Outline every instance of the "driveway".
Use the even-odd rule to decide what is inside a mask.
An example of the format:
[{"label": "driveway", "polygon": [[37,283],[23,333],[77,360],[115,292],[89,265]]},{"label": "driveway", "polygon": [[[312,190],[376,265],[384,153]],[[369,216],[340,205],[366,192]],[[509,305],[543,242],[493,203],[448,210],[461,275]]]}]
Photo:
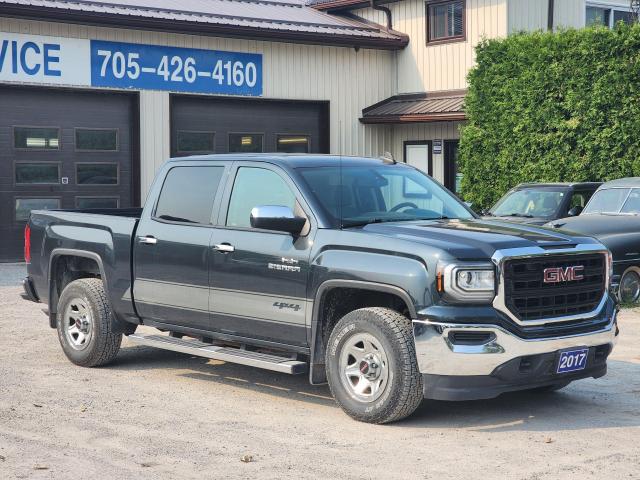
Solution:
[{"label": "driveway", "polygon": [[291,376],[139,346],[126,341],[114,364],[93,370],[72,366],[60,349],[55,330],[49,329],[41,305],[22,300],[17,282],[25,274],[23,265],[0,265],[0,478],[62,479],[85,478],[111,479],[238,478],[281,479],[285,478],[396,479],[504,478],[513,479],[640,479],[640,310],[623,312],[620,319],[621,338],[611,357],[609,374],[600,380],[581,380],[562,391],[550,394],[516,393],[485,401],[453,403],[426,401],[410,419],[391,425],[377,426],[358,423],[348,418],[333,402],[326,386],[309,386],[306,376]]}]

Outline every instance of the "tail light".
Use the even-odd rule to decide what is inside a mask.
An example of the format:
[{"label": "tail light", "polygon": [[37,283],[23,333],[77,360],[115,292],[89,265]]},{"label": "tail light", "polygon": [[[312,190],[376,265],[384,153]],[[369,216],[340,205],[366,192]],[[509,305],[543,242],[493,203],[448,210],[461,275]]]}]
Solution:
[{"label": "tail light", "polygon": [[31,259],[31,230],[29,225],[28,224],[25,226],[24,233],[24,259],[26,263],[30,263]]}]

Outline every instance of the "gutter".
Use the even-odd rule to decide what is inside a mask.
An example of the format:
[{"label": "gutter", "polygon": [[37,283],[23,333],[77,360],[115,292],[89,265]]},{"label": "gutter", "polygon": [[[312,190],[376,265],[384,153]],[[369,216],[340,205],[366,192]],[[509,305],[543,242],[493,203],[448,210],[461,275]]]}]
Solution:
[{"label": "gutter", "polygon": [[[209,24],[169,19],[161,19],[112,14],[102,12],[72,11],[48,7],[38,7],[36,11],[32,6],[16,4],[12,5],[2,4],[0,17],[4,17],[95,26],[105,26],[115,28],[132,29],[231,38],[247,39],[273,42],[294,43],[314,45],[328,45],[352,48],[357,47],[384,50],[401,50],[409,44],[409,38],[403,35],[396,35],[392,38],[376,38],[353,35],[329,35],[313,32],[298,32],[274,29],[261,29],[237,25]],[[380,27],[383,32],[384,27]]]},{"label": "gutter", "polygon": [[375,0],[370,0],[370,7],[375,10],[381,11],[386,14],[387,24],[387,28],[388,30],[392,30],[392,15],[391,10],[387,7],[379,5],[376,5]]}]

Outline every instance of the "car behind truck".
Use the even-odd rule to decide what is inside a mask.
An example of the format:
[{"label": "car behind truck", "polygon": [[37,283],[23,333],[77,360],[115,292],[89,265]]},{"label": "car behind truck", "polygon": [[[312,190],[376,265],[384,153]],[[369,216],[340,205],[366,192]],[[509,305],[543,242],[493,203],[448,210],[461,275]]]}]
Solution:
[{"label": "car behind truck", "polygon": [[[570,236],[562,232],[492,220],[482,220],[437,182],[414,168],[390,160],[330,156],[212,155],[169,160],[159,172],[143,210],[34,211],[25,230],[25,254],[29,272],[24,284],[26,298],[48,304],[49,326],[56,328],[63,351],[74,364],[89,367],[104,365],[116,358],[124,334],[135,343],[292,374],[308,374],[311,384],[328,383],[335,399],[349,416],[365,422],[386,423],[411,415],[423,399],[458,400],[489,398],[514,390],[556,390],[580,378],[603,376],[618,333],[615,301],[608,289],[612,258],[606,248],[591,238]],[[157,334],[135,333],[138,324],[157,328]]]}]

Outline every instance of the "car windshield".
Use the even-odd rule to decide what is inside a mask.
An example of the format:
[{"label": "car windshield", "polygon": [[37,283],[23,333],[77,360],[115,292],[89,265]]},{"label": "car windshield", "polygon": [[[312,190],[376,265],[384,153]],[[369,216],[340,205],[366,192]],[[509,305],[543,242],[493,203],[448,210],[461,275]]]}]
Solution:
[{"label": "car windshield", "polygon": [[618,188],[611,188],[607,189],[600,189],[595,193],[581,214],[595,214],[599,213],[610,214],[640,214],[640,189]]},{"label": "car windshield", "polygon": [[360,165],[352,161],[341,166],[299,167],[297,171],[335,228],[343,228],[382,222],[443,219],[469,219],[475,217],[456,197],[425,174],[411,167],[402,164]]},{"label": "car windshield", "polygon": [[544,217],[542,218],[555,217],[566,194],[566,189],[538,189],[528,188],[509,192],[503,197],[490,210],[490,214],[494,216]]}]

